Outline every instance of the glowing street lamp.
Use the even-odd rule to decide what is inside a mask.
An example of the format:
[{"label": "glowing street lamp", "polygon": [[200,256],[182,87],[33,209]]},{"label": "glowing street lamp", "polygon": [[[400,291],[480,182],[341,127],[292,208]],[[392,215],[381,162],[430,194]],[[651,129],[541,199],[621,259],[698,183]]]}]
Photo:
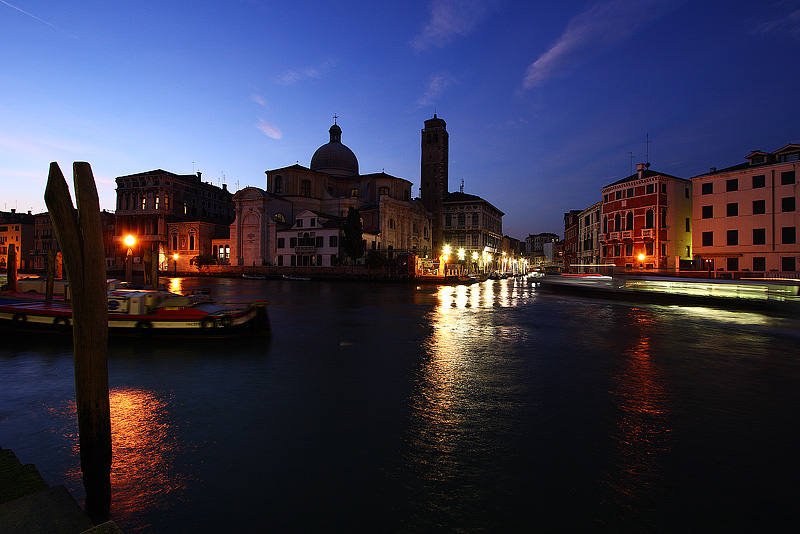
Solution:
[{"label": "glowing street lamp", "polygon": [[179,256],[177,253],[174,253],[172,257],[173,257],[174,263],[174,274],[177,275],[177,263]]},{"label": "glowing street lamp", "polygon": [[465,250],[462,248],[460,248],[457,253],[459,260],[463,261],[465,258]]},{"label": "glowing street lamp", "polygon": [[133,256],[132,247],[135,245],[136,241],[135,237],[129,234],[123,239],[125,244],[128,248],[125,261],[126,265],[126,282],[131,283],[132,281],[132,254]]},{"label": "glowing street lamp", "polygon": [[644,261],[645,257],[646,256],[642,253],[641,252],[638,256],[639,262]]}]

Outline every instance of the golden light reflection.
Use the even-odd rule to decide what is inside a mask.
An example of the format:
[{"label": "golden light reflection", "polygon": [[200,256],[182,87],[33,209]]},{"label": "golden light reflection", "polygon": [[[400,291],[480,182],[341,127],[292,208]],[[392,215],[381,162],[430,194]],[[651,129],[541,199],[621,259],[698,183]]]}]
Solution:
[{"label": "golden light reflection", "polygon": [[173,293],[182,294],[183,290],[183,278],[170,278],[170,284],[168,290]]},{"label": "golden light reflection", "polygon": [[[124,523],[124,518],[144,516],[143,512],[167,508],[169,503],[179,499],[178,493],[187,488],[189,477],[178,470],[174,465],[180,453],[176,430],[170,422],[167,401],[152,392],[129,388],[116,388],[109,392],[112,435],[112,467],[111,474],[112,496],[112,518]],[[67,474],[68,478],[80,484],[81,476],[79,463],[77,460],[75,469]],[[73,441],[73,455],[79,457],[78,435],[66,436]],[[69,409],[75,413],[74,400]]]}]

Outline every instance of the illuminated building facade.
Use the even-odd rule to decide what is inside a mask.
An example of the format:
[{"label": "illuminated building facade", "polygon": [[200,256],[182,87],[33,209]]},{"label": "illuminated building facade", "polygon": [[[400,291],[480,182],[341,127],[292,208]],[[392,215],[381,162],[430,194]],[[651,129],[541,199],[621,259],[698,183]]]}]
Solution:
[{"label": "illuminated building facade", "polygon": [[599,237],[602,263],[629,269],[654,269],[664,271],[673,271],[679,268],[679,259],[688,260],[692,257],[692,230],[691,226],[692,208],[692,181],[649,170],[649,164],[638,164],[637,173],[602,188],[602,212],[601,231]]},{"label": "illuminated building facade", "polygon": [[444,213],[442,235],[444,245],[449,245],[454,254],[460,249],[464,249],[467,262],[473,263],[473,253],[477,253],[479,258],[477,263],[484,264],[501,265],[490,262],[501,262],[503,238],[502,219],[504,213],[479,196],[458,192],[446,194],[442,203]]},{"label": "illuminated building facade", "polygon": [[9,212],[0,212],[0,269],[6,269],[9,244],[15,247],[16,269],[33,269],[34,247],[35,217],[30,213],[17,213],[14,208]]},{"label": "illuminated building facade", "polygon": [[601,222],[602,202],[598,202],[578,213],[577,230],[576,256],[574,264],[581,272],[592,272],[596,270],[600,260],[599,234]]},{"label": "illuminated building facade", "polygon": [[[200,172],[188,175],[180,175],[158,169],[141,173],[116,177],[117,189],[116,231],[119,240],[130,234],[136,238],[137,255],[146,250],[158,250],[162,270],[166,268],[168,259],[175,252],[191,253],[190,249],[175,250],[170,247],[175,232],[168,228],[169,223],[188,222],[192,221],[215,224],[227,229],[234,217],[233,199],[225,183],[220,187],[202,181]],[[127,251],[127,247],[120,247],[121,255]]]},{"label": "illuminated building facade", "polygon": [[800,226],[800,190],[798,184],[798,176],[800,169],[800,144],[790,144],[772,153],[756,151],[746,156],[747,162],[720,170],[712,168],[710,172],[692,178],[693,188],[694,252],[706,270],[735,272],[739,271],[796,273],[800,268],[800,244],[798,233]]},{"label": "illuminated building facade", "polygon": [[[266,265],[291,265],[328,266],[332,256],[342,257],[328,250],[328,240],[318,249],[316,240],[304,241],[292,250],[278,247],[279,232],[284,237],[284,245],[292,241],[285,231],[307,233],[296,227],[299,221],[313,218],[330,222],[346,217],[350,206],[360,211],[365,236],[371,236],[366,247],[381,251],[390,259],[395,253],[408,252],[423,256],[431,251],[431,218],[422,201],[412,197],[412,182],[384,173],[360,174],[357,156],[341,141],[342,129],[335,123],[329,130],[330,141],[316,150],[311,159],[310,167],[295,165],[266,171],[266,190],[249,186],[233,196],[236,218],[230,229],[230,264],[243,266]],[[307,211],[312,212],[315,216],[300,215]]]}]

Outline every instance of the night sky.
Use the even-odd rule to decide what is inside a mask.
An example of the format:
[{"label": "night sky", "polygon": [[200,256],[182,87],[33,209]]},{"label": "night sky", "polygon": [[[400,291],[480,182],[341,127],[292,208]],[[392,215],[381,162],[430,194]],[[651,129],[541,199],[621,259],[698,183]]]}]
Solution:
[{"label": "night sky", "polygon": [[519,239],[538,232],[563,233],[563,213],[600,201],[600,188],[630,174],[649,155],[652,169],[685,178],[740,163],[751,150],[774,151],[800,139],[798,67],[800,63],[800,0],[737,1],[613,0],[590,1],[436,0],[405,2],[139,1],[135,2],[0,0],[0,172],[2,209],[41,212],[49,161],[57,161],[69,177],[73,160],[92,163],[103,209],[115,209],[115,177],[160,168],[182,174],[203,171],[203,179],[235,190],[249,185],[264,187],[266,170],[298,163],[307,167],[315,149],[329,140],[328,130],[336,113],[344,142],[358,156],[361,173],[384,172],[410,180],[419,194],[420,129],[435,112],[446,121],[450,137],[450,188],[481,196],[506,213],[503,232]]}]

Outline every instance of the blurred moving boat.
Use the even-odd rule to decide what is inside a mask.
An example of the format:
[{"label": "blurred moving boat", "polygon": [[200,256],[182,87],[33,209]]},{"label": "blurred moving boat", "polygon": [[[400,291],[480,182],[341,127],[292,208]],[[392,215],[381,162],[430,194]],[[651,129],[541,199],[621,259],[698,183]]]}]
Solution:
[{"label": "blurred moving boat", "polygon": [[[122,289],[108,292],[108,316],[109,336],[128,336],[205,338],[228,337],[244,335],[270,335],[270,328],[265,301],[229,306],[216,303],[207,295],[200,294],[185,296],[161,290],[138,290]],[[17,332],[38,333],[50,332],[72,334],[72,310],[70,301],[14,301],[10,299],[0,299],[0,326]]]}]

